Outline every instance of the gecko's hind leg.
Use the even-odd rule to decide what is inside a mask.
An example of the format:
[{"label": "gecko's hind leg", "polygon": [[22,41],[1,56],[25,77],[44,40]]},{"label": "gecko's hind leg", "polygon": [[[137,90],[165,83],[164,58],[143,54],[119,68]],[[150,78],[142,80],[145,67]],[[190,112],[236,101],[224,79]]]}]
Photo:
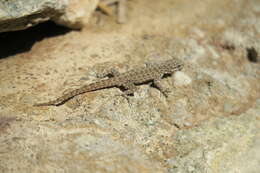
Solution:
[{"label": "gecko's hind leg", "polygon": [[118,95],[121,96],[122,96],[127,99],[127,100],[129,104],[129,97],[127,96],[131,95],[135,94],[134,93],[137,89],[137,87],[133,84],[135,83],[129,82],[127,83],[122,86],[124,90],[122,94]]}]

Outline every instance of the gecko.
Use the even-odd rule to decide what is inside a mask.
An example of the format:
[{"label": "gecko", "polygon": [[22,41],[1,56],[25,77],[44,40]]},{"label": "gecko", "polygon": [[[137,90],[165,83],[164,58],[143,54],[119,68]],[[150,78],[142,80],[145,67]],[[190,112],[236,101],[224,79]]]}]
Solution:
[{"label": "gecko", "polygon": [[161,81],[164,76],[173,74],[173,73],[182,69],[184,65],[182,61],[173,57],[172,59],[166,60],[159,63],[153,64],[149,64],[145,67],[136,68],[126,72],[120,73],[113,69],[109,73],[105,75],[111,78],[104,79],[90,84],[87,84],[79,88],[67,93],[60,97],[51,101],[43,103],[34,104],[34,106],[58,106],[63,104],[70,99],[76,96],[84,93],[98,90],[108,88],[117,87],[124,90],[124,95],[132,95],[137,90],[137,86],[148,82],[152,82],[154,86],[158,89],[165,95],[167,95],[167,90],[161,85]]}]

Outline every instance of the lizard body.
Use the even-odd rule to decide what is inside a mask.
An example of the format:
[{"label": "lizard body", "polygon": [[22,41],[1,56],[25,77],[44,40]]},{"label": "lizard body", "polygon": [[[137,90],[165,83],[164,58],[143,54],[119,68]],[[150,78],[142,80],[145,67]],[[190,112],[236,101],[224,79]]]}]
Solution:
[{"label": "lizard body", "polygon": [[172,74],[176,71],[178,71],[182,69],[183,68],[183,64],[180,60],[176,59],[170,59],[157,64],[150,65],[147,67],[140,68],[134,69],[123,73],[119,73],[116,71],[111,72],[112,76],[113,77],[106,79],[102,80],[91,84],[85,85],[80,88],[74,90],[56,99],[55,100],[43,103],[35,104],[35,106],[49,106],[51,105],[58,106],[62,104],[75,96],[88,92],[106,88],[117,87],[122,87],[127,91],[123,92],[127,95],[132,94],[136,91],[136,85],[137,85],[152,81],[155,86],[163,93],[165,94],[166,90],[161,86],[160,81],[164,74]]}]

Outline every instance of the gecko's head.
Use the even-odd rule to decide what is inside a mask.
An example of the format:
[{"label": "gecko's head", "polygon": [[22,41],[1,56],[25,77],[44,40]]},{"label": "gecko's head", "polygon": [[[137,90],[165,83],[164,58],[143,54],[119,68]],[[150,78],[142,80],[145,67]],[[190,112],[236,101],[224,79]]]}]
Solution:
[{"label": "gecko's head", "polygon": [[174,58],[169,60],[168,60],[163,63],[161,68],[163,69],[163,73],[166,74],[170,74],[176,71],[180,71],[183,67],[183,62],[181,60]]}]

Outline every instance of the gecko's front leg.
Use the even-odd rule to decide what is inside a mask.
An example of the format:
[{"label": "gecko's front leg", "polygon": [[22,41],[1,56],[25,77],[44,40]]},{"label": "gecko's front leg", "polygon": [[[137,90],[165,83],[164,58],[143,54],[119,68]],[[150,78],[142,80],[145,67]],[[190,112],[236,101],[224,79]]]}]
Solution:
[{"label": "gecko's front leg", "polygon": [[134,86],[136,85],[132,82],[128,82],[122,86],[127,90],[124,91],[124,95],[133,95],[134,93],[135,91],[136,93],[137,87],[138,86]]},{"label": "gecko's front leg", "polygon": [[163,93],[162,94],[166,97],[168,97],[168,93],[171,91],[167,88],[163,87],[161,83],[161,79],[154,79],[153,82],[154,86],[159,90],[161,90],[159,91]]}]

